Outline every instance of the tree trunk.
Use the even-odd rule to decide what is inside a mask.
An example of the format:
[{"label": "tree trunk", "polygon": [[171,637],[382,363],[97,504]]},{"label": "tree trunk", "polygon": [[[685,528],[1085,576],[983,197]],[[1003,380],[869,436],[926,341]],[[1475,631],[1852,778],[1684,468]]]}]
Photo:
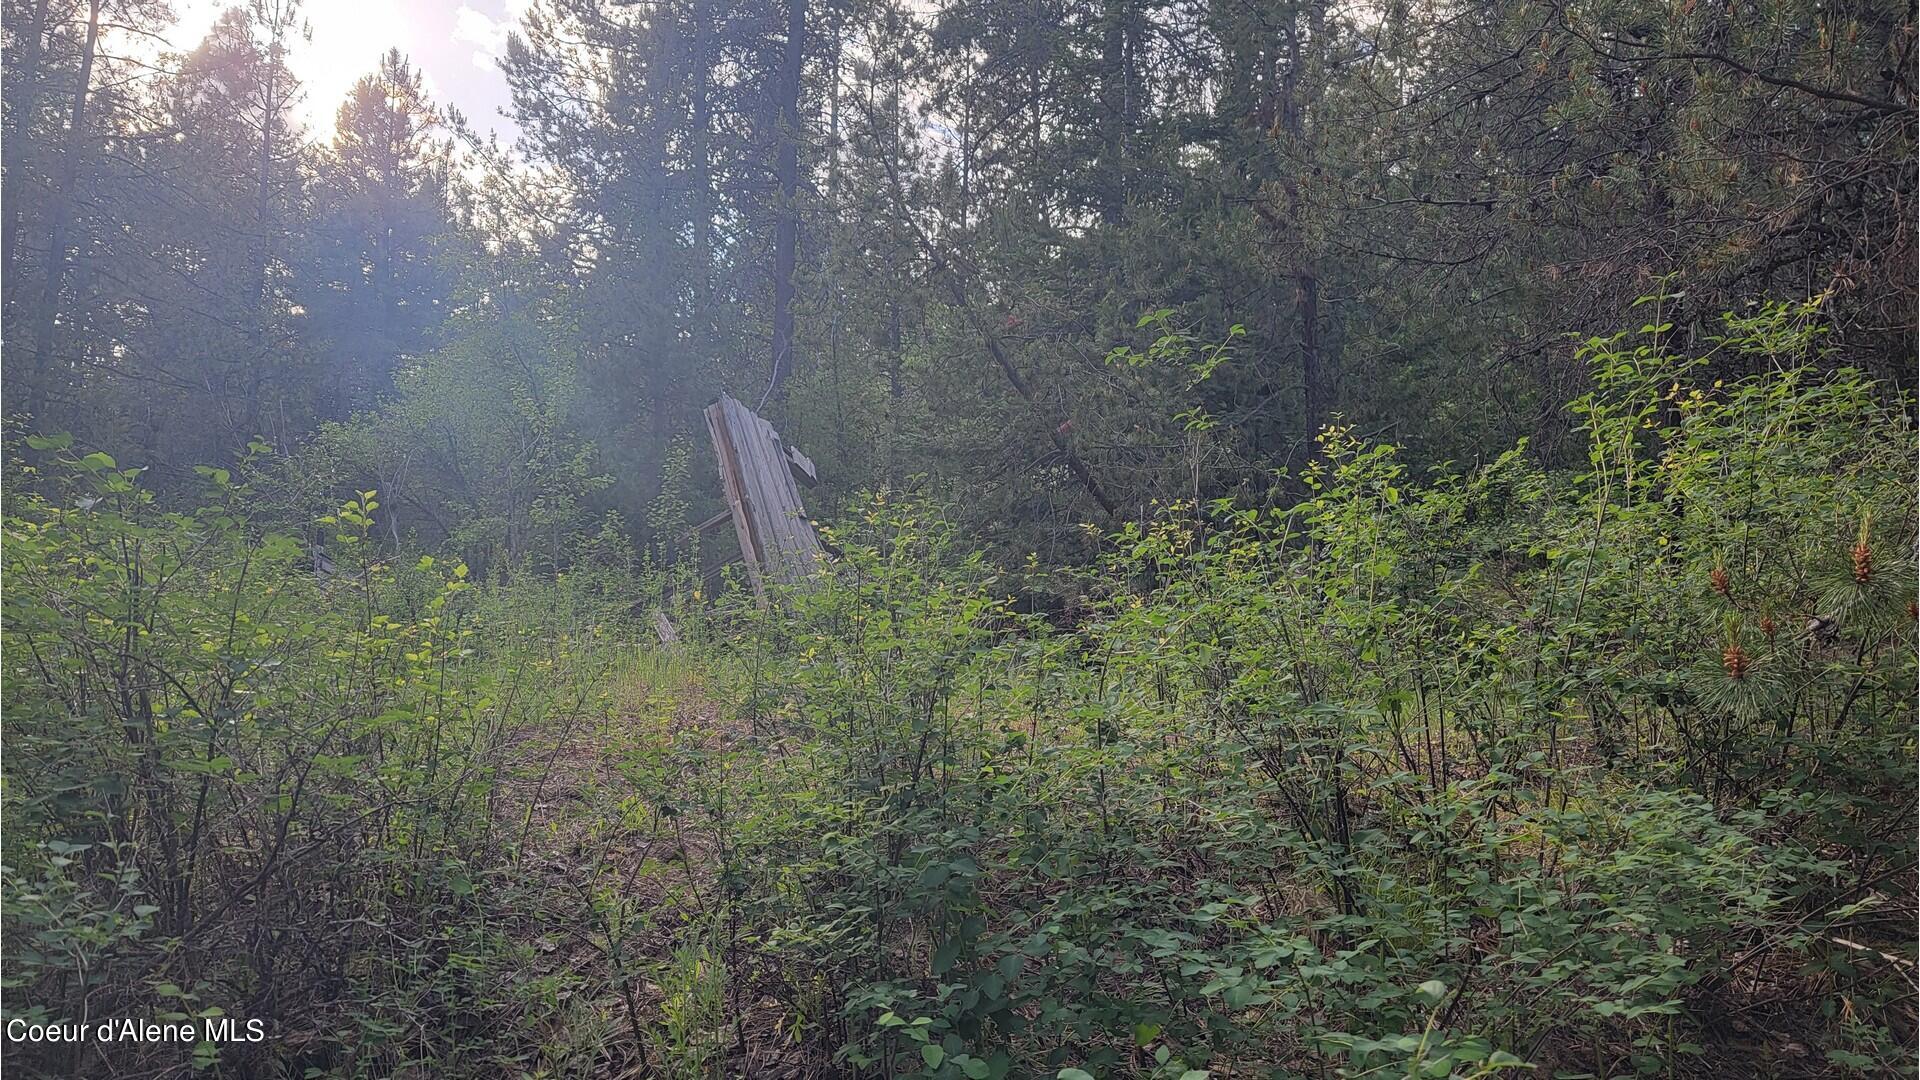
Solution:
[{"label": "tree trunk", "polygon": [[[883,339],[888,391],[888,407],[886,480],[889,490],[899,490],[903,485],[900,450],[902,426],[904,337],[900,289],[889,289],[888,294],[888,317]],[[888,154],[894,163],[902,162],[905,156],[901,136],[904,120],[902,105],[904,100],[903,65],[895,65],[887,98]],[[889,223],[890,250],[902,267],[912,265],[907,242],[897,218]],[[899,168],[889,168],[888,177],[891,198],[898,209],[907,206]]]},{"label": "tree trunk", "polygon": [[28,389],[27,410],[38,420],[45,409],[58,309],[67,269],[66,245],[73,191],[78,171],[78,160],[84,137],[92,69],[95,61],[103,0],[89,0],[86,33],[74,93],[67,138],[50,213],[47,262],[41,308],[36,314],[33,376]]},{"label": "tree trunk", "polygon": [[714,210],[710,155],[712,111],[710,95],[712,64],[709,25],[713,15],[707,3],[697,0],[693,6],[694,40],[691,97],[691,162],[694,205],[693,214],[694,306],[693,318],[700,363],[714,362],[714,323],[712,310],[712,237]]},{"label": "tree trunk", "polygon": [[829,17],[828,32],[829,51],[827,148],[828,158],[826,201],[830,216],[826,227],[824,259],[828,299],[827,323],[828,343],[828,361],[832,374],[835,415],[835,446],[842,460],[851,460],[846,421],[846,396],[843,390],[841,356],[841,289],[839,278],[843,230],[839,227],[840,193],[841,62],[844,55],[844,21],[836,15]]},{"label": "tree trunk", "polygon": [[247,349],[243,360],[248,366],[243,431],[229,433],[239,442],[259,435],[261,402],[266,379],[266,305],[268,289],[267,265],[270,258],[269,227],[276,122],[282,99],[279,82],[284,61],[283,40],[286,19],[280,8],[273,9],[267,74],[263,89],[260,140],[257,149],[257,175],[253,245],[250,255],[251,288]]},{"label": "tree trunk", "polygon": [[888,408],[886,480],[889,490],[899,490],[903,484],[900,469],[900,453],[902,393],[902,358],[903,340],[900,304],[897,296],[890,296],[889,301],[888,321],[885,333],[884,350],[888,390]]},{"label": "tree trunk", "polygon": [[1096,204],[1104,225],[1118,225],[1123,221],[1128,194],[1128,180],[1126,168],[1127,140],[1131,124],[1130,107],[1134,92],[1129,75],[1127,59],[1129,9],[1127,0],[1108,0],[1103,13],[1101,71],[1101,101],[1100,120],[1102,161],[1097,180]]},{"label": "tree trunk", "polygon": [[40,65],[50,0],[37,0],[23,47],[19,76],[22,88],[20,100],[8,104],[17,118],[9,134],[10,138],[0,155],[0,164],[4,164],[4,180],[0,182],[0,212],[4,212],[4,222],[0,226],[0,258],[3,262],[0,280],[16,282],[20,264],[18,242],[22,218],[21,197],[23,186],[23,151],[29,141],[30,129],[39,98]]},{"label": "tree trunk", "polygon": [[[1303,420],[1306,436],[1315,437],[1328,421],[1330,395],[1319,331],[1320,286],[1307,240],[1303,198],[1299,186],[1299,172],[1310,157],[1304,116],[1306,108],[1300,83],[1302,28],[1297,10],[1289,30],[1286,71],[1281,81],[1280,124],[1290,150],[1282,181],[1292,252],[1291,276],[1294,282],[1294,309],[1303,383]],[[1325,16],[1317,0],[1308,5],[1308,21],[1314,48],[1318,48]]]},{"label": "tree trunk", "polygon": [[779,91],[779,136],[777,177],[780,193],[774,255],[774,308],[772,322],[772,369],[769,385],[762,404],[779,394],[793,367],[795,273],[798,224],[797,196],[798,182],[799,105],[804,54],[805,0],[788,0],[787,38]]},{"label": "tree trunk", "polygon": [[[398,362],[397,347],[401,340],[398,279],[395,267],[394,244],[400,205],[405,197],[401,175],[401,161],[405,151],[405,128],[407,120],[398,107],[390,104],[384,111],[386,127],[381,162],[384,171],[380,187],[378,237],[380,252],[380,264],[377,305],[381,321],[380,344],[386,356],[386,370],[376,375],[368,389],[367,400],[371,403],[381,385],[390,385]],[[400,101],[396,70],[388,76],[388,65],[383,61],[382,73],[386,78],[389,101]]]}]

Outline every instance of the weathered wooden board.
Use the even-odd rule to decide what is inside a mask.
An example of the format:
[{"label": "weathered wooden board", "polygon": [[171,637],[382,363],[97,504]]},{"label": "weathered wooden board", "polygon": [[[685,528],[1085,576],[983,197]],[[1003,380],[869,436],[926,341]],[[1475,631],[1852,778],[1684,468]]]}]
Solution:
[{"label": "weathered wooden board", "polygon": [[727,499],[751,585],[764,599],[767,579],[785,583],[801,582],[824,562],[822,548],[800,498],[796,477],[813,482],[812,462],[803,454],[786,446],[770,424],[732,397],[724,395],[704,412]]}]

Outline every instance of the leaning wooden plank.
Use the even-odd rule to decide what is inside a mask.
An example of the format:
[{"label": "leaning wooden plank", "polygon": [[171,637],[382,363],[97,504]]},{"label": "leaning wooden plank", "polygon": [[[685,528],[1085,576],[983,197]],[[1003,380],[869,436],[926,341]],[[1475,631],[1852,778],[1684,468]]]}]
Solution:
[{"label": "leaning wooden plank", "polygon": [[825,558],[800,496],[798,482],[806,480],[813,466],[806,456],[787,448],[772,425],[729,395],[722,395],[705,413],[714,443],[728,502],[757,596],[764,602],[764,586],[769,574],[773,580],[791,583],[806,579]]},{"label": "leaning wooden plank", "polygon": [[819,559],[819,547],[796,485],[787,449],[772,426],[756,416],[763,441],[756,449],[756,461],[763,470],[760,474],[769,521],[769,532],[777,538],[782,562],[783,577],[789,580],[802,580],[816,569]]},{"label": "leaning wooden plank", "polygon": [[761,577],[761,562],[744,490],[738,457],[736,453],[725,406],[731,399],[724,397],[704,411],[722,480],[723,492],[730,510],[750,584],[760,602],[765,603],[765,587]]},{"label": "leaning wooden plank", "polygon": [[763,466],[756,451],[758,418],[738,402],[729,399],[726,417],[727,428],[743,501],[744,513],[763,585],[770,578],[777,581],[785,580],[777,537],[770,526],[771,494],[762,481]]},{"label": "leaning wooden plank", "polygon": [[[763,543],[767,538],[757,519],[757,513],[764,498],[757,482],[757,467],[752,454],[753,419],[732,398],[723,396],[716,406],[729,441],[728,446],[736,466],[736,474],[744,510],[747,516],[750,530],[757,540]],[[763,545],[757,553],[764,556],[769,554]],[[771,569],[764,563],[763,569]]]},{"label": "leaning wooden plank", "polygon": [[789,562],[791,547],[785,517],[788,506],[783,492],[779,489],[770,466],[770,427],[763,419],[749,413],[744,427],[745,435],[740,444],[748,462],[747,474],[749,489],[755,497],[756,523],[760,535],[766,542],[766,554],[778,578],[791,581]]},{"label": "leaning wooden plank", "polygon": [[783,486],[784,460],[776,451],[776,439],[770,424],[735,402],[729,420],[738,419],[736,445],[742,456],[742,471],[750,501],[750,513],[762,545],[764,568],[779,580],[790,583],[804,576],[805,568],[796,562],[800,544],[793,535],[794,500]]},{"label": "leaning wooden plank", "polygon": [[767,427],[764,420],[751,412],[738,402],[732,402],[729,419],[742,465],[742,474],[751,502],[751,510],[757,533],[764,543],[762,554],[771,562],[779,560],[784,553],[780,540],[778,519],[783,500],[778,492],[768,482],[766,453]]},{"label": "leaning wooden plank", "polygon": [[[787,553],[795,558],[795,567],[803,573],[811,572],[819,548],[798,489],[793,464],[797,452],[786,446],[772,426],[761,419],[762,431],[766,439],[767,470],[765,477],[774,497],[770,506],[777,506],[782,517],[780,534],[787,545]],[[801,453],[798,457],[811,468],[811,462]]]},{"label": "leaning wooden plank", "polygon": [[788,516],[787,532],[794,546],[793,553],[797,556],[812,557],[818,550],[811,524],[807,517],[797,484],[793,460],[797,452],[784,445],[776,432],[769,428],[770,446],[775,460],[770,469],[770,482],[781,492],[783,509]]},{"label": "leaning wooden plank", "polygon": [[783,505],[782,540],[785,555],[796,576],[803,577],[813,572],[820,562],[820,549],[811,522],[807,519],[804,507],[793,490],[793,481],[789,473],[775,473],[776,483],[787,488],[788,498]]}]

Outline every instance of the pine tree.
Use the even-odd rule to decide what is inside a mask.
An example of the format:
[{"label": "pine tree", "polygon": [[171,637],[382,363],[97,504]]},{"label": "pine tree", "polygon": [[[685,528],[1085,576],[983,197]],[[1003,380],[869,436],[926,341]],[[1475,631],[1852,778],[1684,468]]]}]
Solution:
[{"label": "pine tree", "polygon": [[300,297],[323,354],[322,414],[337,417],[371,406],[391,387],[395,371],[431,349],[436,342],[452,285],[448,263],[462,257],[448,214],[451,149],[437,110],[424,91],[421,76],[396,49],[383,56],[378,70],[357,82],[339,109],[331,147],[319,160],[314,195],[320,223],[309,241]]}]

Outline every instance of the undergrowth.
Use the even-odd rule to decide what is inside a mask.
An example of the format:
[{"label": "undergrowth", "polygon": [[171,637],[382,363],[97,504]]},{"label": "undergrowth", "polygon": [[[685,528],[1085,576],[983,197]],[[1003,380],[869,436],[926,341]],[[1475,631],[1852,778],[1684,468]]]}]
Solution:
[{"label": "undergrowth", "polygon": [[[68,1021],[124,1014],[265,1016],[274,1036],[258,1045],[8,1047],[9,1063],[51,1075],[558,1075],[1164,1078],[1911,1074],[1914,1043],[1914,475],[1906,406],[1850,372],[1819,376],[1797,365],[1820,341],[1810,309],[1780,306],[1735,321],[1711,348],[1681,353],[1659,325],[1583,344],[1595,389],[1573,405],[1591,446],[1581,475],[1543,473],[1520,448],[1481,468],[1414,475],[1390,448],[1329,428],[1295,505],[1184,504],[1106,538],[1100,563],[1062,576],[1075,614],[1051,622],[1017,612],[1010,585],[920,500],[871,496],[834,528],[835,569],[762,607],[735,589],[707,607],[682,580],[677,646],[648,645],[633,602],[660,579],[604,552],[558,580],[471,580],[463,566],[376,550],[377,493],[360,493],[323,524],[341,555],[330,573],[309,570],[302,540],[247,519],[242,481],[210,469],[203,507],[162,511],[116,463],[41,439],[64,462],[69,491],[16,499],[6,518],[6,1016]],[[1703,376],[1716,349],[1766,356],[1773,373],[1723,385]]]}]

